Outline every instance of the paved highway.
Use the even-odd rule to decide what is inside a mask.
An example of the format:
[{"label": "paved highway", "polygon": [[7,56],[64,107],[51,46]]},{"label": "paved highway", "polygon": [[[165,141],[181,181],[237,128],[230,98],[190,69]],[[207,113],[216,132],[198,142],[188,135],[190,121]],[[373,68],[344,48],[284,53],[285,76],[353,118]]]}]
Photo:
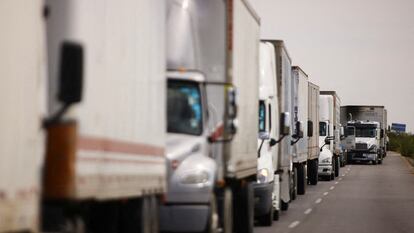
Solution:
[{"label": "paved highway", "polygon": [[256,227],[254,232],[263,233],[314,233],[392,233],[414,233],[414,171],[401,156],[393,152],[389,152],[382,165],[367,165],[359,164],[349,165],[341,169],[341,175],[333,181],[320,181],[317,186],[308,186],[307,193],[291,203],[289,211],[283,213],[279,221],[275,222],[272,227]]}]

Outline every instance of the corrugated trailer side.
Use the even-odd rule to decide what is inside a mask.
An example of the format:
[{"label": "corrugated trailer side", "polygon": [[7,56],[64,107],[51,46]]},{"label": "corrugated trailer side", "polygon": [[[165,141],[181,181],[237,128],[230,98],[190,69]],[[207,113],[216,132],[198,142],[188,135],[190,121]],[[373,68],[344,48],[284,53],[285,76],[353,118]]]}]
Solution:
[{"label": "corrugated trailer side", "polygon": [[313,136],[309,137],[308,140],[308,160],[314,159],[319,157],[319,86],[316,85],[310,82],[308,84],[309,89],[308,90],[308,119],[311,123],[312,121],[313,131]]},{"label": "corrugated trailer side", "polygon": [[41,0],[26,1],[20,0],[5,0],[0,2],[0,27],[2,31],[0,39],[0,75],[2,83],[0,87],[0,103],[1,109],[0,120],[1,124],[0,139],[0,232],[37,232],[39,216],[40,181],[43,153],[44,137],[41,127],[41,123],[45,113],[46,101],[45,97],[46,77],[44,22],[42,16],[43,4]]}]

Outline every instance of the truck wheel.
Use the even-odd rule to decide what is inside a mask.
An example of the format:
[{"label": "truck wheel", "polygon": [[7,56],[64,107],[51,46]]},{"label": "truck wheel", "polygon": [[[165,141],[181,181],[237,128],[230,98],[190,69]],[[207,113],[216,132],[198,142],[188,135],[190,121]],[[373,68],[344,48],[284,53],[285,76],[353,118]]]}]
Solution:
[{"label": "truck wheel", "polygon": [[273,215],[273,219],[274,221],[278,221],[280,217],[280,211],[278,210],[272,210],[274,211]]},{"label": "truck wheel", "polygon": [[376,159],[372,161],[373,166],[374,165],[377,165],[377,160],[379,159]]},{"label": "truck wheel", "polygon": [[382,160],[380,160],[379,159],[378,164],[382,164]]},{"label": "truck wheel", "polygon": [[289,207],[289,203],[287,202],[282,201],[284,200],[280,200],[281,202],[281,210],[283,211],[287,211]]},{"label": "truck wheel", "polygon": [[291,196],[290,194],[291,200],[296,200],[297,196],[297,182],[298,184],[297,175],[297,169],[295,166],[293,169],[293,174],[291,176],[291,183],[290,188],[291,190],[290,189]]},{"label": "truck wheel", "polygon": [[313,185],[317,185],[318,179],[318,159],[313,159],[315,160],[310,160],[309,167],[308,166],[309,173],[308,171],[309,184]]},{"label": "truck wheel", "polygon": [[150,232],[153,233],[158,233],[159,231],[159,205],[158,198],[154,195],[150,197],[150,217],[151,215],[150,224]]},{"label": "truck wheel", "polygon": [[223,198],[223,203],[221,206],[221,211],[222,215],[221,218],[222,232],[225,233],[233,233],[233,194],[231,189],[229,188],[225,188]]},{"label": "truck wheel", "polygon": [[299,164],[297,170],[297,194],[302,195],[304,195],[306,191],[306,173],[304,164]]},{"label": "truck wheel", "polygon": [[240,233],[253,233],[254,221],[254,194],[252,182],[248,182],[244,187],[240,187],[239,191],[233,202],[234,214],[233,218],[235,225],[234,223],[235,232]]},{"label": "truck wheel", "polygon": [[272,206],[271,208],[268,213],[267,213],[264,215],[259,217],[258,219],[261,225],[264,226],[272,226],[272,225],[274,218],[274,211]]},{"label": "truck wheel", "polygon": [[338,177],[339,175],[340,166],[339,162],[340,164],[339,157],[338,155],[336,158],[335,156],[335,177]]}]

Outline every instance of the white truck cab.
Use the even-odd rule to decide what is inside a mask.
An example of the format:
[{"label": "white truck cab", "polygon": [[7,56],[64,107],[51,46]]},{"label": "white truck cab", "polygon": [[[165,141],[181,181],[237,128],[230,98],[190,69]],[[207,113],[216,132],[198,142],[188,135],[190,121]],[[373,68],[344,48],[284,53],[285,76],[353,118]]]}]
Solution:
[{"label": "white truck cab", "polygon": [[262,225],[270,226],[274,220],[279,219],[280,207],[280,177],[277,173],[279,163],[278,158],[278,144],[285,135],[289,134],[289,130],[283,131],[285,121],[280,121],[280,116],[284,117],[287,114],[280,114],[279,109],[279,104],[277,92],[277,84],[275,68],[275,50],[273,44],[266,42],[260,42],[260,61],[259,65],[260,69],[259,90],[259,128],[258,151],[257,181],[254,185],[254,190],[256,202],[255,205],[255,216]]},{"label": "white truck cab", "polygon": [[379,122],[371,121],[348,121],[347,126],[355,128],[355,148],[348,152],[348,157],[351,162],[356,161],[371,161],[375,165],[382,162],[380,159],[381,155],[381,127]]},{"label": "white truck cab", "polygon": [[[205,79],[202,73],[195,71],[170,71],[166,73],[168,78],[167,93],[167,157],[168,191],[166,197],[166,205],[161,206],[161,230],[166,230],[176,232],[201,232],[211,227],[217,227],[218,218],[215,200],[212,195],[213,191],[216,173],[216,164],[209,152],[210,149],[208,140],[209,132],[207,122],[208,115],[207,108],[206,95],[204,85]],[[192,224],[186,223],[191,218]]]},{"label": "white truck cab", "polygon": [[320,111],[319,134],[319,141],[320,151],[319,160],[318,175],[323,176],[328,178],[328,180],[333,180],[335,177],[335,165],[334,167],[335,159],[333,153],[334,148],[333,147],[333,143],[331,142],[334,138],[333,131],[334,133],[333,120],[333,100],[332,96],[320,95]]}]

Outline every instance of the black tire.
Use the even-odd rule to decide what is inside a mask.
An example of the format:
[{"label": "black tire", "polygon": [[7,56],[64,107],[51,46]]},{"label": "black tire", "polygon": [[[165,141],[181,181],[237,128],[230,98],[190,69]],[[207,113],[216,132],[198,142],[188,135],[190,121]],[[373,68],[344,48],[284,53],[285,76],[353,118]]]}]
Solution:
[{"label": "black tire", "polygon": [[307,186],[306,177],[306,173],[304,164],[299,164],[297,168],[297,194],[302,195],[304,195],[306,192],[306,184]]},{"label": "black tire", "polygon": [[289,203],[287,202],[282,201],[284,200],[280,200],[281,202],[281,210],[283,211],[287,211],[289,208]]},{"label": "black tire", "polygon": [[379,159],[378,164],[382,164],[382,160],[380,160]]},{"label": "black tire", "polygon": [[339,176],[340,164],[339,165],[340,161],[338,160],[340,160],[339,156],[334,156],[335,160],[335,177],[338,177]]},{"label": "black tire", "polygon": [[272,226],[273,221],[274,217],[274,213],[273,208],[272,206],[271,209],[264,215],[259,217],[258,220],[260,224],[260,225],[265,226]]},{"label": "black tire", "polygon": [[318,181],[318,159],[313,159],[315,160],[310,160],[309,163],[308,168],[308,172],[309,184],[313,185],[317,185]]},{"label": "black tire", "polygon": [[233,233],[233,193],[231,189],[227,187],[224,191],[222,204],[221,207],[221,219],[220,219],[222,231],[224,233]]},{"label": "black tire", "polygon": [[276,221],[278,221],[280,217],[280,211],[278,210],[274,210],[273,216],[273,220]]},{"label": "black tire", "polygon": [[235,232],[240,233],[253,233],[254,223],[254,192],[252,183],[250,182],[243,187],[240,188],[239,192],[235,196],[234,202],[233,206],[235,211],[233,211],[234,215],[233,219]]},{"label": "black tire", "polygon": [[293,174],[291,176],[290,194],[291,200],[296,200],[297,196],[297,169],[295,166],[293,169]]}]

